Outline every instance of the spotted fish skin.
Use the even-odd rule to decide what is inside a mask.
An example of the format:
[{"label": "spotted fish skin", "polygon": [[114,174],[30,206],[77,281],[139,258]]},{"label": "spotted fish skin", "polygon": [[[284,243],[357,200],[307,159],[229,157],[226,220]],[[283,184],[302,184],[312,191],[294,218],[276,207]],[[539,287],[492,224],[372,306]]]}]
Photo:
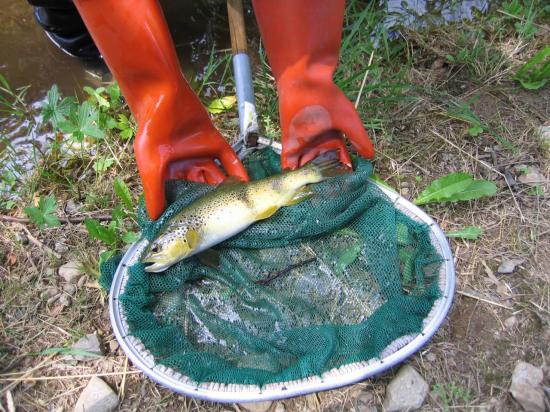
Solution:
[{"label": "spotted fish skin", "polygon": [[332,175],[339,165],[337,161],[329,161],[318,164],[309,164],[303,168],[292,171],[286,171],[273,176],[248,183],[226,183],[217,187],[185,208],[166,223],[155,240],[151,244],[142,262],[151,264],[144,269],[149,272],[160,272],[180,261],[212,247],[241,232],[255,222],[269,217],[282,207],[298,203],[312,196],[313,192],[306,185],[320,182]]}]

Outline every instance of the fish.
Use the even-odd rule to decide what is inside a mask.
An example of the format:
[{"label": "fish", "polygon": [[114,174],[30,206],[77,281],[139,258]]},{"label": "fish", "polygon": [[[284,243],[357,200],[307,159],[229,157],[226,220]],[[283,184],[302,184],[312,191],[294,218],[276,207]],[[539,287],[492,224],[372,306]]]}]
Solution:
[{"label": "fish", "polygon": [[297,204],[313,197],[315,192],[309,185],[321,182],[329,177],[347,172],[337,160],[326,160],[316,163],[309,163],[302,168],[282,172],[269,177],[246,183],[238,181],[230,181],[220,185],[184,208],[164,224],[156,238],[150,243],[141,261],[145,265],[146,272],[162,272],[178,262],[195,255],[204,256],[212,262],[213,247],[243,231],[255,222],[266,219],[274,215],[280,208]]}]

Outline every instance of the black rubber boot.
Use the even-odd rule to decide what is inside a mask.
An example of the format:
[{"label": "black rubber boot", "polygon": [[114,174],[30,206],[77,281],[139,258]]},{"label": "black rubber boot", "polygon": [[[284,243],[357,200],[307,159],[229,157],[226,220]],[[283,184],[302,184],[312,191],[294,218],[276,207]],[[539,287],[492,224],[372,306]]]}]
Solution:
[{"label": "black rubber boot", "polygon": [[38,23],[42,26],[50,40],[62,50],[70,55],[81,58],[90,59],[97,59],[100,54],[86,28],[76,8],[71,0],[27,0],[34,8],[34,15]]}]

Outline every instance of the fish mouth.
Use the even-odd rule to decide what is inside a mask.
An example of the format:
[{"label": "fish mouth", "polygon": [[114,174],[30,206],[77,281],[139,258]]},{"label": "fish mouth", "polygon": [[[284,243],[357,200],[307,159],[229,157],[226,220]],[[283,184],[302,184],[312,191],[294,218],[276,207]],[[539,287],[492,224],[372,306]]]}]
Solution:
[{"label": "fish mouth", "polygon": [[146,272],[152,272],[156,273],[161,272],[165,270],[178,261],[162,254],[154,254],[148,256],[140,262],[151,265],[146,266],[145,269]]}]

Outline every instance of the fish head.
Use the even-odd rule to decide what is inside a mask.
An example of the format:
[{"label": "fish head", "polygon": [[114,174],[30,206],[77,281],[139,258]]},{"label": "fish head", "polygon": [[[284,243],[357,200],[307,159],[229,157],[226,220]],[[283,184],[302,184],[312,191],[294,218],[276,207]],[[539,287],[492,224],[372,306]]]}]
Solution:
[{"label": "fish head", "polygon": [[193,247],[189,243],[185,237],[175,236],[169,233],[166,233],[161,235],[151,243],[141,263],[149,263],[151,264],[145,267],[145,271],[150,272],[161,272],[167,269],[171,266],[189,256],[193,250]]}]

